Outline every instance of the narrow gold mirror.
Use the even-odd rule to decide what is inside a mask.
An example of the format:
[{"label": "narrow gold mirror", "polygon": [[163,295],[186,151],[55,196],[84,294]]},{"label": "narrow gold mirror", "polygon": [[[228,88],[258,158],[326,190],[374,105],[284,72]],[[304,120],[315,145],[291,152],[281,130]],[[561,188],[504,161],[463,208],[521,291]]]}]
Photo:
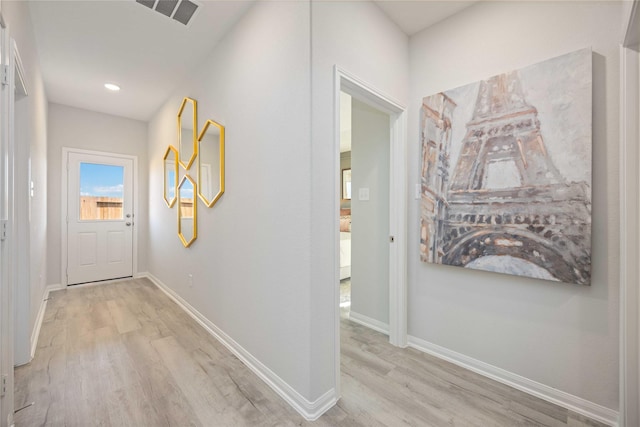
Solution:
[{"label": "narrow gold mirror", "polygon": [[180,165],[186,170],[189,170],[197,155],[197,101],[191,98],[185,97],[182,102],[179,109],[177,118],[179,161]]},{"label": "narrow gold mirror", "polygon": [[196,184],[189,175],[185,175],[182,179],[178,187],[178,235],[184,246],[189,247],[197,237],[197,206],[195,194],[196,194]]},{"label": "narrow gold mirror", "polygon": [[198,138],[198,194],[200,198],[208,207],[212,207],[224,192],[225,184],[225,160],[224,156],[225,144],[225,130],[223,126],[212,120],[208,119]]},{"label": "narrow gold mirror", "polygon": [[163,158],[164,181],[163,190],[163,197],[166,204],[170,208],[175,204],[176,200],[177,179],[178,173],[178,152],[173,146],[169,146],[166,151]]}]

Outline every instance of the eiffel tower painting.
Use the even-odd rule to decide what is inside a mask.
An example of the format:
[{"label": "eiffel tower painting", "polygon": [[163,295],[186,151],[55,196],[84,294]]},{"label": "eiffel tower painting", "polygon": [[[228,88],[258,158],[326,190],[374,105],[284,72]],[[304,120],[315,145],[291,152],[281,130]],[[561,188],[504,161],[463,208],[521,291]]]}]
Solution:
[{"label": "eiffel tower painting", "polygon": [[584,49],[528,67],[495,76],[479,82],[424,98],[421,119],[422,166],[421,177],[421,257],[423,261],[571,283],[590,285],[591,267],[591,105],[592,82],[591,49]]}]

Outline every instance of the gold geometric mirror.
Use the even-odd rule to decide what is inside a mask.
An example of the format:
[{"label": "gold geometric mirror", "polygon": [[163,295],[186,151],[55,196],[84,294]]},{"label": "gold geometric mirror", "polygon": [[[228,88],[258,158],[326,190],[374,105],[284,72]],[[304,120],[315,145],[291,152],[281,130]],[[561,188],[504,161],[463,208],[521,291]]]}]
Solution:
[{"label": "gold geometric mirror", "polygon": [[177,117],[178,141],[179,158],[178,159],[180,164],[185,170],[189,170],[197,155],[197,101],[191,98],[185,97],[180,106]]},{"label": "gold geometric mirror", "polygon": [[196,184],[189,175],[185,175],[178,186],[178,235],[184,246],[189,247],[197,237],[197,209]]},{"label": "gold geometric mirror", "polygon": [[169,146],[166,151],[163,158],[164,183],[163,186],[163,197],[166,204],[170,208],[175,204],[176,200],[177,181],[178,173],[178,151],[173,146]]},{"label": "gold geometric mirror", "polygon": [[198,160],[197,173],[198,183],[197,187],[199,197],[208,207],[212,207],[224,192],[225,186],[225,160],[224,156],[225,144],[225,130],[223,126],[212,120],[207,120],[198,137]]}]

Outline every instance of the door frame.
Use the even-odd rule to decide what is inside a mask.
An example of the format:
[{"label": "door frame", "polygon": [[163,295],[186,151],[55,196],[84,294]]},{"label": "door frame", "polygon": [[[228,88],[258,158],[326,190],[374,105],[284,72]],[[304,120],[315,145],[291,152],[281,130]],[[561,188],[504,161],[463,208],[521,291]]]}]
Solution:
[{"label": "door frame", "polygon": [[640,421],[640,292],[638,285],[640,278],[640,269],[637,262],[640,257],[640,177],[637,166],[640,161],[640,130],[638,120],[640,113],[640,3],[636,0],[631,7],[624,40],[620,48],[620,157],[619,161],[620,167],[620,349],[619,388],[620,392],[619,423],[621,427],[638,425]]},{"label": "door frame", "polygon": [[6,233],[0,240],[0,375],[7,380],[7,389],[5,394],[0,397],[0,426],[11,425],[13,421],[14,398],[13,393],[13,370],[14,366],[13,335],[13,275],[15,260],[13,254],[13,238],[12,233],[14,220],[12,212],[13,199],[13,151],[9,137],[8,125],[10,120],[9,111],[9,94],[12,90],[8,80],[9,47],[9,33],[2,14],[0,1],[0,75],[6,74],[7,80],[0,83],[0,163],[0,214],[0,219]]},{"label": "door frame", "polygon": [[138,160],[137,156],[116,153],[73,148],[67,147],[62,147],[61,172],[61,216],[60,220],[61,226],[61,287],[68,287],[68,281],[67,269],[68,265],[68,225],[67,221],[68,207],[68,171],[69,163],[68,161],[70,153],[83,154],[132,160],[133,166],[132,176],[133,182],[133,209],[132,216],[134,224],[133,228],[132,261],[133,265],[132,270],[132,276],[136,277],[138,273],[138,228],[135,224],[141,218],[138,218]]},{"label": "door frame", "polygon": [[[407,344],[407,262],[406,258],[407,230],[407,160],[406,135],[407,109],[399,103],[352,74],[335,65],[333,94],[334,110],[334,137],[333,176],[337,177],[340,172],[340,92],[344,92],[376,109],[390,115],[390,158],[389,231],[395,242],[389,245],[389,341],[392,345],[405,348]],[[333,218],[335,234],[334,239],[335,256],[334,261],[334,307],[336,387],[339,392],[340,385],[340,317],[339,302],[340,298],[339,285],[339,247],[340,243],[339,226],[339,213],[340,205],[338,197],[334,197]],[[340,194],[340,180],[335,179],[334,194]]]},{"label": "door frame", "polygon": [[[13,212],[14,220],[11,226],[14,235],[12,249],[15,255],[13,260],[14,272],[12,282],[13,292],[12,296],[14,322],[13,327],[14,339],[14,366],[20,366],[30,362],[33,354],[30,325],[31,307],[31,291],[30,230],[30,217],[31,197],[29,191],[24,192],[20,185],[25,184],[29,189],[31,179],[30,158],[30,146],[23,147],[20,152],[16,143],[16,101],[23,99],[29,95],[26,83],[26,76],[17,45],[14,39],[10,37],[8,78],[10,86],[9,97],[9,121],[8,125],[9,139],[13,154]],[[24,176],[16,179],[15,170],[21,170],[23,165],[27,165],[27,183]],[[26,215],[22,221],[15,219],[17,208]],[[26,281],[27,286],[18,286],[18,278]]]}]

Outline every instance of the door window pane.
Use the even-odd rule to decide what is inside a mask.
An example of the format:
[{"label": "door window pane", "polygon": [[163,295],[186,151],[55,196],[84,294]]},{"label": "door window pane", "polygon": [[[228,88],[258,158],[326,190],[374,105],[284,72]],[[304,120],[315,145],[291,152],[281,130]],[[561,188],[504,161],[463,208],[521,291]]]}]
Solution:
[{"label": "door window pane", "polygon": [[80,220],[112,220],[123,219],[123,200],[124,166],[119,166],[88,163],[80,163]]}]

